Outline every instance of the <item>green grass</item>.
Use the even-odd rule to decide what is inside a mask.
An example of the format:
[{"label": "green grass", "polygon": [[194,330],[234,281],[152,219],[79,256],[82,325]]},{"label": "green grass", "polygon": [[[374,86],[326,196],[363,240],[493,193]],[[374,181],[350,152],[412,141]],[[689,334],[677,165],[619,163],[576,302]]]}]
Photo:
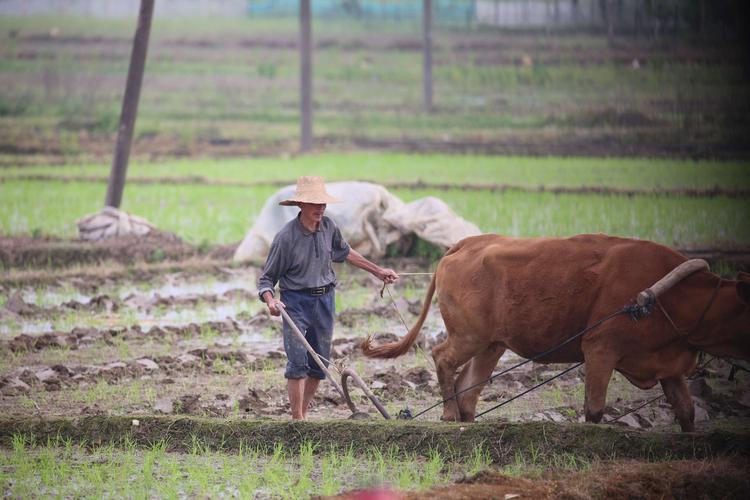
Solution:
[{"label": "green grass", "polygon": [[[747,217],[747,203],[744,199],[635,196],[556,195],[549,193],[446,191],[396,189],[392,192],[406,201],[427,196],[436,196],[442,199],[459,215],[474,223],[484,232],[493,232],[513,236],[564,236],[590,232],[598,232],[652,240],[669,245],[713,242],[719,240],[750,241],[750,223]],[[123,210],[144,217],[161,229],[173,232],[191,242],[232,243],[242,239],[275,187],[242,187],[186,185],[129,185],[124,193]],[[0,185],[0,234],[31,233],[35,231],[67,237],[76,236],[75,220],[99,210],[103,204],[105,185],[98,183],[68,183],[25,181],[8,181]]]},{"label": "green grass", "polygon": [[[226,243],[240,240],[260,210],[266,198],[276,190],[271,187],[256,188],[185,186],[133,186],[128,187],[125,193],[122,209],[140,215],[153,222],[163,230],[172,231],[196,244],[204,240],[216,243]],[[104,191],[101,184],[82,183],[68,184],[28,182],[10,182],[2,184],[2,220],[0,233],[29,233],[37,228],[46,233],[72,237],[78,232],[74,222],[83,216],[99,211],[103,205]]]},{"label": "green grass", "polygon": [[314,495],[331,495],[357,488],[392,488],[419,490],[454,480],[462,474],[482,470],[490,464],[489,455],[480,448],[466,464],[449,462],[447,457],[433,449],[426,457],[401,453],[397,450],[358,450],[355,455],[354,448],[322,450],[306,440],[296,449],[286,449],[278,443],[270,452],[242,447],[234,454],[215,451],[194,436],[193,445],[187,453],[168,453],[168,443],[161,441],[144,450],[126,445],[122,447],[76,445],[58,438],[46,443],[36,443],[33,437],[17,435],[13,437],[11,449],[0,449],[0,481],[4,495],[19,498],[68,497],[83,498],[118,497],[140,498],[217,497],[307,498]]},{"label": "green grass", "polygon": [[516,450],[513,462],[507,465],[502,468],[502,473],[510,476],[531,477],[540,477],[545,473],[551,470],[558,472],[572,472],[584,470],[588,470],[592,464],[590,460],[573,453],[560,452],[552,454],[542,454],[539,448],[531,444],[524,450]]},{"label": "green grass", "polygon": [[[750,189],[750,163],[746,161],[689,161],[673,159],[649,159],[492,156],[427,154],[423,155],[380,153],[354,153],[350,154],[316,154],[290,158],[213,159],[168,160],[152,163],[133,161],[128,170],[128,176],[142,178],[199,176],[219,180],[247,182],[278,180],[292,181],[301,175],[315,174],[324,176],[328,181],[361,179],[379,182],[410,182],[419,181],[441,183],[506,184],[530,187],[545,186],[601,186],[644,189],[661,188],[703,188],[720,187]],[[4,168],[1,175],[8,177],[25,174],[68,176],[108,176],[110,167],[107,163],[77,165]],[[104,187],[96,187],[104,193]]]}]

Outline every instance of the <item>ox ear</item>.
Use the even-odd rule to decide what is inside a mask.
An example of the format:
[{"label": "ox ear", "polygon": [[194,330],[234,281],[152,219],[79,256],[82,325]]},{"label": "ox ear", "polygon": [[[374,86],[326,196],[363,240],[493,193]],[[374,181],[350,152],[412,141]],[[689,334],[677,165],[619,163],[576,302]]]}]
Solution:
[{"label": "ox ear", "polygon": [[743,272],[739,272],[737,278],[737,283],[736,287],[737,293],[740,299],[746,304],[750,304],[750,274]]}]

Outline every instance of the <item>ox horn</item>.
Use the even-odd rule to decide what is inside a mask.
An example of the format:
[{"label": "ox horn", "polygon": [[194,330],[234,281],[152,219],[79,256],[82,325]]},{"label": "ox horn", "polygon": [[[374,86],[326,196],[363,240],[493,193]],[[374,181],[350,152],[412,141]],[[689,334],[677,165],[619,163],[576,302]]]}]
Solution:
[{"label": "ox horn", "polygon": [[639,293],[636,300],[639,306],[643,307],[652,304],[658,297],[688,276],[693,273],[700,270],[709,270],[709,265],[704,259],[692,259],[684,262],[672,270],[655,284]]}]

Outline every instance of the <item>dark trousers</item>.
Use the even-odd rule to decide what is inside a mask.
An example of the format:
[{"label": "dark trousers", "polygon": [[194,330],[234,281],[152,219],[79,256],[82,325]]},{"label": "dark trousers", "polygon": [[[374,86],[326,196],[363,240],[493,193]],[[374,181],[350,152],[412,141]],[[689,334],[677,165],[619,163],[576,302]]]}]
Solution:
[{"label": "dark trousers", "polygon": [[[328,292],[322,295],[314,296],[308,293],[288,290],[281,290],[281,300],[285,304],[287,312],[317,354],[329,360],[335,314],[335,289],[331,288]],[[298,379],[310,377],[322,380],[326,375],[318,366],[303,344],[285,321],[283,327],[283,338],[285,351],[288,359],[285,374],[286,379]],[[324,360],[325,366],[329,364]]]}]

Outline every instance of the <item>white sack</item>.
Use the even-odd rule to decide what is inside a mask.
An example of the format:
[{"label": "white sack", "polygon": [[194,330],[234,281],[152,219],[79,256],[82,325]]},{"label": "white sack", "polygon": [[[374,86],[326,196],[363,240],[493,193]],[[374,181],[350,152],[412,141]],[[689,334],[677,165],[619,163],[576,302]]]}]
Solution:
[{"label": "white sack", "polygon": [[125,212],[113,207],[106,206],[99,212],[79,219],[76,223],[78,227],[80,239],[87,241],[97,241],[115,237],[134,234],[140,236],[146,235],[156,228],[145,219]]},{"label": "white sack", "polygon": [[460,240],[466,237],[480,234],[479,228],[475,225],[456,215],[445,202],[435,197],[425,197],[399,207],[388,210],[383,215],[384,220],[404,234],[414,232],[419,238],[446,249],[451,247]]},{"label": "white sack", "polygon": [[[369,257],[383,257],[388,245],[413,232],[426,241],[447,248],[466,236],[480,234],[479,228],[456,215],[440,199],[429,197],[406,204],[382,186],[364,182],[326,182],[326,190],[333,196],[346,201],[327,205],[326,215],[335,221],[347,241],[355,250]],[[298,214],[300,208],[280,206],[278,202],[292,197],[296,186],[290,185],[278,191],[267,200],[254,224],[235,252],[234,260],[240,261],[265,259],[274,236],[284,225]]]}]

